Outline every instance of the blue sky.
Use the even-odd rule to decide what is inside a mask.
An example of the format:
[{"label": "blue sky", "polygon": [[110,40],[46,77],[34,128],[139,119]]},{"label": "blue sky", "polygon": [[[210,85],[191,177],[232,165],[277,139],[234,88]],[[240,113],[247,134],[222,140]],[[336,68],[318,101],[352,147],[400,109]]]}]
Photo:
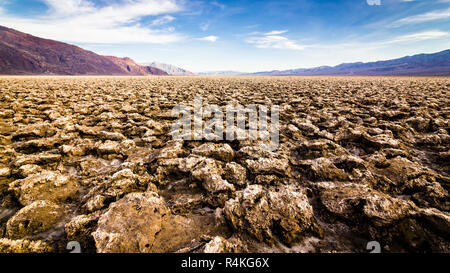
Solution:
[{"label": "blue sky", "polygon": [[232,70],[246,72],[312,67],[358,61],[372,61],[388,59],[421,53],[431,53],[450,48],[450,0],[340,0],[335,1],[317,0],[236,1],[164,0],[0,0],[0,24],[37,36],[71,43],[104,55],[127,56],[140,63],[156,61],[172,64],[195,72],[218,70]]}]

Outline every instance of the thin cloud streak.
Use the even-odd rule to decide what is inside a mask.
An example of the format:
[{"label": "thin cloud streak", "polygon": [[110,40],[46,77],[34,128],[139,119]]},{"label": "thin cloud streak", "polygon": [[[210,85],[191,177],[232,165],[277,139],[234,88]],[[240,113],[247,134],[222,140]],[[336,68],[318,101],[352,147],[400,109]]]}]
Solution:
[{"label": "thin cloud streak", "polygon": [[445,38],[450,36],[450,33],[444,31],[436,30],[430,30],[426,31],[397,36],[386,40],[378,41],[359,42],[341,43],[329,45],[317,44],[304,46],[308,48],[323,49],[331,49],[354,48],[362,48],[369,49],[380,48],[395,44],[406,43],[411,43],[421,41],[437,39]]},{"label": "thin cloud streak", "polygon": [[301,50],[305,49],[305,46],[301,45],[296,42],[289,39],[283,36],[279,35],[287,32],[287,30],[278,31],[280,30],[271,31],[266,33],[263,36],[247,38],[247,42],[253,44],[258,48],[269,48],[282,49],[297,50]]},{"label": "thin cloud streak", "polygon": [[409,16],[398,20],[393,22],[391,26],[395,27],[402,26],[408,24],[413,24],[427,22],[431,21],[440,20],[450,19],[450,8],[444,10],[437,11],[433,11],[417,15]]},{"label": "thin cloud streak", "polygon": [[204,37],[200,38],[197,38],[197,40],[199,40],[211,42],[216,42],[218,38],[219,37],[211,35],[209,36]]}]

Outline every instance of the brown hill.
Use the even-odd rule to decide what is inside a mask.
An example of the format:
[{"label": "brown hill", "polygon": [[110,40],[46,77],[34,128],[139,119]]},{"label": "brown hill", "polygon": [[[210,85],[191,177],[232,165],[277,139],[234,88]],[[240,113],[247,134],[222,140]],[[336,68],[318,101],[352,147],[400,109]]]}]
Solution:
[{"label": "brown hill", "polygon": [[65,75],[167,75],[167,73],[159,69],[153,67],[137,65],[134,61],[129,58],[108,57],[99,55],[76,46],[56,41],[40,38],[11,29],[0,26],[0,74],[15,75],[37,75],[42,74]]},{"label": "brown hill", "polygon": [[167,75],[169,74],[162,70],[155,67],[138,65],[131,59],[127,57],[123,58],[121,58],[113,56],[104,56],[107,58],[112,61],[122,69],[124,73],[130,73],[134,75],[146,75],[150,74],[155,75]]}]

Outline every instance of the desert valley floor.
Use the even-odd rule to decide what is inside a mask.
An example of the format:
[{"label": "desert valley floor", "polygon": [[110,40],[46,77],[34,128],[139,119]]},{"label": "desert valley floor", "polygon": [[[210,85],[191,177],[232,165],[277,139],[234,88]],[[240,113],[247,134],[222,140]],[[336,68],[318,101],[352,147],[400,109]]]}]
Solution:
[{"label": "desert valley floor", "polygon": [[[366,246],[369,241],[379,241],[382,252],[450,252],[450,123],[450,77],[107,77],[0,77],[0,252],[67,252],[67,242],[80,242],[82,252],[368,252]],[[177,104],[191,104],[195,96],[201,96],[204,104],[280,105],[280,145],[274,152],[261,149],[256,141],[174,141],[169,133],[174,119],[170,113]]]}]

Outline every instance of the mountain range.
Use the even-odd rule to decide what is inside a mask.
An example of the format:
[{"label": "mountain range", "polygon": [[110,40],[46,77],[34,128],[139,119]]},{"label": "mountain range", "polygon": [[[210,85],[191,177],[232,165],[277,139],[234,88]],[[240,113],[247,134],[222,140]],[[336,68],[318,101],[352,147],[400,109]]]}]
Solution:
[{"label": "mountain range", "polygon": [[241,75],[245,75],[246,73],[235,71],[231,71],[227,70],[225,71],[209,71],[197,73],[197,75],[204,76],[232,76]]},{"label": "mountain range", "polygon": [[275,75],[279,76],[308,75],[340,75],[349,76],[353,75],[370,76],[419,76],[421,75],[450,76],[450,50],[445,50],[440,52],[429,54],[420,54],[391,60],[363,63],[364,62],[348,63],[341,64],[333,67],[329,66],[324,66],[313,68],[305,68],[286,70],[281,71],[277,70],[271,71],[252,73],[249,75]]},{"label": "mountain range", "polygon": [[136,64],[131,58],[121,58],[110,56],[102,56],[73,45],[37,37],[8,28],[0,26],[0,74],[15,75],[39,75],[43,74],[52,75],[169,75],[165,71],[149,66],[143,66]]},{"label": "mountain range", "polygon": [[[37,37],[8,28],[0,26],[0,74],[9,75],[131,75],[194,75],[193,73],[181,68],[168,64],[153,62],[149,64],[138,64],[130,58],[122,58],[111,56],[103,56],[70,44]],[[320,75],[342,75],[349,76],[353,75],[384,76],[400,76],[405,75],[412,76],[425,75],[450,76],[450,49],[430,54],[421,54],[390,60],[364,63],[360,62],[342,64],[335,66],[324,66],[313,68],[304,68],[285,70],[277,70],[253,73],[244,73],[233,71],[217,71],[198,73],[200,75],[229,76],[234,75],[259,75],[288,76],[303,75],[307,76]]]}]

